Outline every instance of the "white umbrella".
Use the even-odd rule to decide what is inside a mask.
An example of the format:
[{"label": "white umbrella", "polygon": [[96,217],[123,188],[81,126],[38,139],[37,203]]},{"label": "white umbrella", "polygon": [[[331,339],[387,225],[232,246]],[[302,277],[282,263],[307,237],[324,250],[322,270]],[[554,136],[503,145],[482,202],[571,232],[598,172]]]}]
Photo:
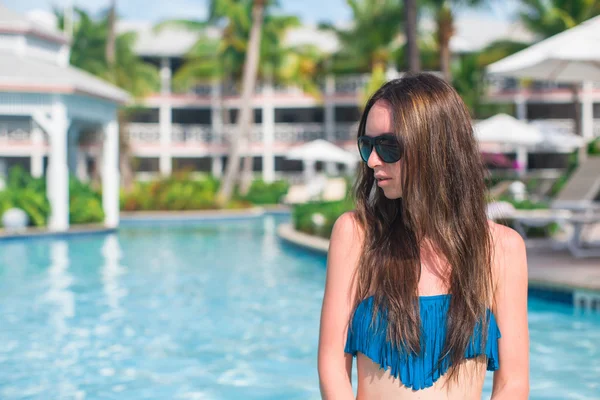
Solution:
[{"label": "white umbrella", "polygon": [[543,141],[543,135],[537,127],[532,126],[509,115],[505,114],[498,114],[490,118],[476,123],[474,127],[476,139],[481,143],[499,143],[520,146],[533,146]]},{"label": "white umbrella", "polygon": [[296,147],[292,149],[286,154],[286,158],[291,159],[307,161],[314,161],[331,162],[349,164],[355,163],[359,161],[358,155],[345,150],[326,140],[319,139]]},{"label": "white umbrella", "polygon": [[532,78],[542,80],[569,82],[600,81],[600,21],[600,16],[582,23],[575,27],[553,36],[488,66],[487,71],[491,74],[507,76]]},{"label": "white umbrella", "polygon": [[317,161],[338,163],[342,163],[351,166],[355,164],[359,161],[359,157],[356,153],[352,153],[341,148],[325,140],[319,139],[296,147],[289,151],[285,156],[287,159],[298,160],[302,160],[304,164],[305,178],[306,182],[313,180],[316,174],[315,165]]},{"label": "white umbrella", "polygon": [[526,172],[527,165],[527,148],[532,147],[543,141],[543,135],[537,128],[506,114],[497,114],[497,115],[477,123],[474,127],[476,139],[482,144],[495,143],[512,146],[516,152],[520,175]]}]

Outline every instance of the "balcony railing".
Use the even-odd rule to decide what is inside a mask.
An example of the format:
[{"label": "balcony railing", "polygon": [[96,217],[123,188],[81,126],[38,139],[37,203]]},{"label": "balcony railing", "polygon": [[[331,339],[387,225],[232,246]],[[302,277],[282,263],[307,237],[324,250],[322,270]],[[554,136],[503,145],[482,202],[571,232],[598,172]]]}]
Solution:
[{"label": "balcony railing", "polygon": [[[343,75],[334,77],[334,88],[335,94],[352,94],[357,93],[366,86],[370,78],[370,74],[355,74],[351,75]],[[206,97],[210,97],[213,89],[211,83],[206,82],[197,84],[190,92],[199,96]],[[273,85],[273,92],[280,94],[302,94],[303,90],[295,86],[283,85]],[[240,89],[235,85],[231,83],[221,85],[221,91],[222,95],[227,96],[240,96]],[[260,82],[256,85],[255,94],[259,94],[263,93],[266,85]],[[322,79],[317,81],[317,85],[324,94],[326,90],[325,81]]]},{"label": "balcony railing", "polygon": [[[325,125],[320,123],[275,123],[274,142],[293,144],[306,142],[318,139],[327,139]],[[223,137],[214,131],[210,125],[172,124],[171,130],[172,134],[171,143],[224,143]],[[156,123],[129,123],[126,130],[132,143],[149,144],[160,144],[160,125]],[[353,140],[356,135],[356,124],[339,123],[334,126],[333,139],[337,141]],[[257,143],[263,141],[263,124],[254,124],[251,129],[250,142]],[[229,125],[223,128],[223,134],[226,138],[236,134],[237,130],[237,125]]]},{"label": "balcony railing", "polygon": [[18,142],[27,141],[31,140],[31,124],[26,122],[16,121],[6,121],[4,122],[0,122],[0,142]]}]

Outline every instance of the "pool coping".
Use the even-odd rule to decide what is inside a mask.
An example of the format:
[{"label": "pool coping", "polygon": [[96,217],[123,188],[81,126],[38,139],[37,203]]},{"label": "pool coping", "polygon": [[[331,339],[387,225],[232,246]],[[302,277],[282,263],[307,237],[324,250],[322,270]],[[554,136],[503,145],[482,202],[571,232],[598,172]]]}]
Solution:
[{"label": "pool coping", "polygon": [[81,224],[71,225],[67,231],[51,231],[46,228],[29,227],[22,231],[10,232],[0,228],[0,241],[41,238],[55,238],[114,233],[121,227],[134,226],[138,224],[186,222],[191,222],[195,223],[204,221],[209,222],[240,220],[258,218],[268,215],[287,215],[291,213],[291,209],[286,206],[277,206],[270,205],[266,206],[256,207],[244,209],[181,211],[156,211],[120,212],[120,226],[115,228],[110,228],[100,224]]},{"label": "pool coping", "polygon": [[[554,279],[551,274],[543,274],[536,270],[534,275],[530,269],[528,282],[530,294],[532,294],[536,297],[540,297],[563,303],[568,303],[573,304],[573,299],[578,296],[588,294],[594,296],[600,296],[600,287],[591,284],[566,282],[562,280]],[[279,238],[284,242],[297,247],[326,256],[328,251],[329,244],[329,240],[311,235],[295,230],[291,224],[281,224],[278,228],[277,233]]]},{"label": "pool coping", "polygon": [[57,238],[77,236],[102,235],[116,232],[118,228],[112,228],[99,224],[79,224],[71,226],[67,231],[51,231],[45,228],[29,227],[22,231],[10,232],[0,229],[0,241],[22,240],[26,239],[47,238]]}]

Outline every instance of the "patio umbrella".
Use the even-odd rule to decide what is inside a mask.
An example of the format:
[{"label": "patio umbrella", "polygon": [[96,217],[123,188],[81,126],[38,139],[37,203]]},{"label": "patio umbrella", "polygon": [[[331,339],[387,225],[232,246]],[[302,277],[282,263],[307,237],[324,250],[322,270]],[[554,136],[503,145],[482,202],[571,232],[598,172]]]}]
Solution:
[{"label": "patio umbrella", "polygon": [[318,139],[296,147],[290,150],[285,156],[288,159],[304,161],[305,177],[308,182],[316,175],[315,166],[317,161],[339,163],[345,164],[352,166],[359,161],[358,155],[345,150],[326,140]]},{"label": "patio umbrella", "polygon": [[517,156],[517,163],[520,173],[524,173],[527,165],[527,153],[528,149],[544,141],[542,133],[537,128],[506,114],[498,114],[492,117],[475,124],[474,129],[476,138],[480,144],[493,143],[507,145],[515,149]]},{"label": "patio umbrella", "polygon": [[586,137],[593,137],[593,109],[590,102],[584,107],[582,116],[579,105],[579,83],[586,82],[600,81],[600,27],[600,15],[582,23],[570,29],[553,36],[492,64],[487,67],[488,73],[496,75],[529,78],[548,81],[569,82],[574,83],[573,88],[575,111],[575,119],[576,133]]},{"label": "patio umbrella", "polygon": [[517,146],[533,146],[543,141],[543,136],[539,129],[515,118],[506,114],[498,114],[490,118],[479,122],[474,125],[475,135],[476,139],[481,143],[499,143]]},{"label": "patio umbrella", "polygon": [[600,16],[584,22],[570,29],[553,36],[492,64],[487,67],[488,73],[496,75],[529,78],[550,81],[569,82],[600,81],[600,33]]}]

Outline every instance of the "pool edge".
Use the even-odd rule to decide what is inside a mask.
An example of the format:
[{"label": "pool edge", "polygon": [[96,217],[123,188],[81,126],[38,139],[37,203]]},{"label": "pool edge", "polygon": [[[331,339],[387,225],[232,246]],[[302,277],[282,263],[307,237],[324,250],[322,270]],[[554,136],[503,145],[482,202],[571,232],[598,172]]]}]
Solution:
[{"label": "pool edge", "polygon": [[[531,297],[548,301],[576,306],[577,299],[583,296],[600,297],[600,290],[588,287],[580,286],[537,278],[528,280],[528,293]],[[328,239],[320,238],[295,230],[291,224],[281,224],[278,229],[277,233],[279,238],[287,244],[315,253],[327,256],[329,241]]]}]

